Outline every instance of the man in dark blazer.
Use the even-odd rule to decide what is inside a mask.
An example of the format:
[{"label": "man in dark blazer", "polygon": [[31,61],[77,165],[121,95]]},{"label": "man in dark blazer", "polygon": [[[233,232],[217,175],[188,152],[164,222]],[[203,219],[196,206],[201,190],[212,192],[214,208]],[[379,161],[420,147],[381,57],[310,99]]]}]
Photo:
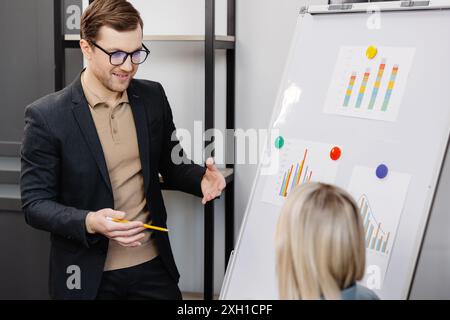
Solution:
[{"label": "man in dark blazer", "polygon": [[[162,176],[168,188],[179,190],[203,197],[203,204],[219,196],[225,185],[225,179],[210,161],[206,167],[195,165],[181,151],[182,162],[172,160],[172,150],[180,150],[178,140],[171,138],[175,128],[170,107],[163,89],[159,83],[133,79],[139,64],[145,61],[149,52],[142,42],[143,24],[138,12],[127,1],[95,0],[82,16],[80,46],[88,65],[72,84],[60,91],[37,100],[26,108],[22,160],[21,184],[22,206],[27,223],[36,228],[51,232],[50,272],[49,287],[53,299],[178,299],[182,297],[177,284],[179,277],[171,249],[167,232],[149,231],[143,228],[145,222],[165,229],[167,216],[162,196],[158,173]],[[133,220],[129,222],[112,222],[111,218]]]}]

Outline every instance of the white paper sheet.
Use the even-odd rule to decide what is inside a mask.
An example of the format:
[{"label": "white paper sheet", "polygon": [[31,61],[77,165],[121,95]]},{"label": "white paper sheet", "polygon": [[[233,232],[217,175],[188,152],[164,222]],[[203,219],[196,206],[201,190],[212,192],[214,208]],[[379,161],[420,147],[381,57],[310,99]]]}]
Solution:
[{"label": "white paper sheet", "polygon": [[[357,202],[361,212],[365,229],[366,241],[366,277],[362,280],[363,284],[374,289],[381,289],[388,266],[395,240],[407,193],[411,175],[392,171],[389,171],[387,176],[383,179],[379,179],[376,175],[376,168],[371,168],[356,166],[353,171],[348,190],[353,196]],[[407,213],[405,213],[405,219],[407,219]],[[372,278],[379,276],[379,279]]]},{"label": "white paper sheet", "polygon": [[404,91],[407,85],[408,76],[412,65],[415,52],[415,48],[389,47],[378,47],[378,52],[374,59],[367,58],[366,53],[367,47],[357,47],[343,46],[340,50],[326,98],[324,112],[326,113],[377,120],[390,121],[396,121],[400,108]]},{"label": "white paper sheet", "polygon": [[[340,160],[334,161],[330,158],[330,152],[336,145],[329,144],[325,143],[286,139],[284,146],[280,149],[276,148],[273,143],[270,151],[270,155],[266,155],[269,159],[271,165],[275,165],[275,169],[274,173],[268,177],[264,189],[261,200],[281,207],[286,198],[295,186],[308,181],[318,181],[328,183],[334,183],[336,176]],[[337,147],[342,149],[342,145]]]}]

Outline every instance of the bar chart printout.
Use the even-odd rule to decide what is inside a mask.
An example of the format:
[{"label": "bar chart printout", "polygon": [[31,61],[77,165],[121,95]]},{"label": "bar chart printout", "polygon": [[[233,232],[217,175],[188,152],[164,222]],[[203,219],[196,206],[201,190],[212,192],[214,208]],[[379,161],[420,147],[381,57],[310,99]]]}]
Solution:
[{"label": "bar chart printout", "polygon": [[267,176],[263,191],[261,200],[279,206],[281,206],[294,188],[298,185],[311,181],[319,181],[329,183],[334,183],[340,161],[333,161],[330,157],[330,151],[335,145],[324,143],[297,140],[295,139],[286,139],[283,148],[279,149],[272,147],[269,157],[271,162],[276,165],[273,173]]},{"label": "bar chart printout", "polygon": [[304,166],[307,159],[308,149],[305,149],[303,158],[301,162],[297,162],[295,166],[295,172],[294,169],[294,164],[292,164],[288,170],[284,172],[282,183],[279,190],[279,196],[287,197],[289,191],[291,190],[301,183],[310,182],[312,177],[313,172],[309,169],[308,165]]},{"label": "bar chart printout", "polygon": [[382,223],[377,220],[373,212],[369,201],[366,195],[362,195],[359,201],[358,200],[361,215],[362,215],[363,222],[365,234],[366,249],[374,250],[378,252],[384,254],[388,254],[389,251],[388,246],[390,238],[390,232],[386,232],[383,228]]},{"label": "bar chart printout", "polygon": [[[365,235],[366,257],[366,270],[376,268],[379,270],[382,284],[388,267],[392,251],[395,245],[396,234],[401,218],[407,219],[408,216],[402,217],[402,213],[407,194],[410,179],[410,175],[405,173],[401,173],[390,170],[388,175],[382,179],[378,178],[375,173],[376,169],[360,166],[356,166],[353,170],[348,188],[347,189],[357,202],[360,212],[364,228]],[[364,282],[367,279],[363,279],[363,285],[370,285]]]},{"label": "bar chart printout", "polygon": [[369,60],[365,54],[366,47],[341,47],[339,53],[326,98],[324,112],[326,113],[384,121],[396,121],[400,108],[415,53],[415,48],[391,47],[380,47],[375,58]]}]

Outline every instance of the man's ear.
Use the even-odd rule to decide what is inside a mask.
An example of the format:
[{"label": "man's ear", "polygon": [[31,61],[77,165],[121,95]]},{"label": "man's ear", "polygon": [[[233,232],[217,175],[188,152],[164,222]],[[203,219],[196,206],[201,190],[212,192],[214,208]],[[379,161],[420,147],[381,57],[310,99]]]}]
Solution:
[{"label": "man's ear", "polygon": [[85,59],[90,60],[92,59],[92,55],[93,53],[92,48],[87,40],[83,39],[81,39],[79,44],[82,52]]}]

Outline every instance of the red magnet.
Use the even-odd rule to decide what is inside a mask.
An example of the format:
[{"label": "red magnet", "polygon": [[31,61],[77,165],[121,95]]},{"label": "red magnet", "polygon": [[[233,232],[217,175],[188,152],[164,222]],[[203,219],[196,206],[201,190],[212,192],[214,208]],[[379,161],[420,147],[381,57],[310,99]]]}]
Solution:
[{"label": "red magnet", "polygon": [[337,161],[341,156],[342,152],[340,148],[336,146],[335,148],[334,146],[330,152],[330,157],[333,161]]}]

